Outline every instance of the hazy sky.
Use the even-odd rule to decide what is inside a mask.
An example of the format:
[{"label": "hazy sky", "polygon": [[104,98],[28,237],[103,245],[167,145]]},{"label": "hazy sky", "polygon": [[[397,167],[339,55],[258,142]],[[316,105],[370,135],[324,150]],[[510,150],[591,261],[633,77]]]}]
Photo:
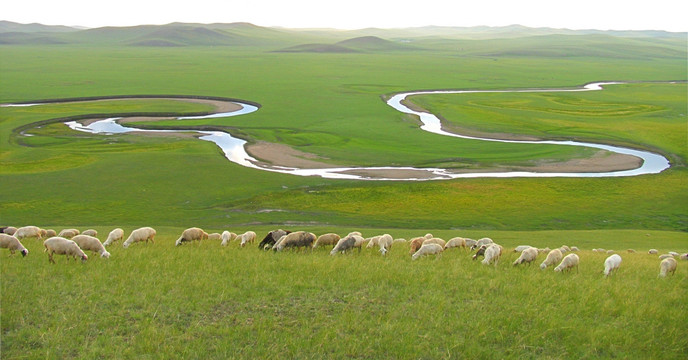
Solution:
[{"label": "hazy sky", "polygon": [[343,29],[356,29],[368,27],[393,28],[433,25],[448,26],[475,26],[479,25],[500,26],[519,24],[532,27],[545,27],[579,29],[649,30],[688,31],[684,0],[570,0],[566,1],[548,0],[401,0],[397,1],[377,0],[344,0],[340,1],[318,0],[224,0],[167,1],[128,0],[106,1],[82,0],[15,0],[4,2],[0,14],[0,19],[23,23],[36,22],[51,25],[74,25],[90,27],[113,26],[126,26],[146,24],[164,24],[172,22],[222,23],[247,22],[262,26],[279,26],[293,28],[325,27]]}]

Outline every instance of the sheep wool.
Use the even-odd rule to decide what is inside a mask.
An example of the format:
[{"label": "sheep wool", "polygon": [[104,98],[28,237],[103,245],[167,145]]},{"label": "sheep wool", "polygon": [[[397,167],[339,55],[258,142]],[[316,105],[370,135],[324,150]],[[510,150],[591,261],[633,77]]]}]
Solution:
[{"label": "sheep wool", "polygon": [[102,245],[107,246],[113,243],[113,242],[122,240],[124,233],[123,229],[119,228],[114,228],[109,234],[106,240]]},{"label": "sheep wool", "polygon": [[543,270],[550,266],[554,266],[562,260],[563,256],[562,252],[558,248],[550,251],[549,252],[545,260],[541,263],[540,268]]},{"label": "sheep wool", "polygon": [[477,249],[481,247],[483,245],[488,245],[494,243],[494,241],[490,238],[485,237],[478,240],[475,244],[471,246],[471,250]]},{"label": "sheep wool", "polygon": [[86,261],[88,257],[74,241],[65,238],[59,237],[52,237],[44,241],[45,252],[47,252],[49,257],[49,262],[54,264],[55,262],[53,255],[56,254],[61,255],[65,255],[68,261],[70,256],[75,259],[78,257],[82,260],[82,262]]},{"label": "sheep wool", "polygon": [[94,237],[97,237],[97,231],[94,229],[88,229],[81,233],[81,235],[86,235]]},{"label": "sheep wool", "polygon": [[48,229],[47,228],[45,237],[47,238],[57,236],[57,234],[55,230],[51,229]]},{"label": "sheep wool", "polygon": [[340,239],[329,254],[333,256],[340,252],[345,252],[355,247],[356,239],[352,236],[347,236],[347,237]]},{"label": "sheep wool", "polygon": [[258,249],[268,249],[274,246],[281,237],[292,232],[290,231],[286,231],[281,229],[277,229],[269,232],[265,237],[259,244]]},{"label": "sheep wool", "polygon": [[147,243],[149,239],[154,244],[154,238],[156,234],[156,230],[150,227],[142,227],[134,230],[123,244],[123,248],[128,248],[132,244],[137,242],[141,242],[145,241]]},{"label": "sheep wool", "polygon": [[556,272],[560,272],[564,270],[569,271],[575,267],[578,271],[579,259],[578,255],[572,253],[564,257],[559,265],[553,269]]},{"label": "sheep wool", "polygon": [[394,240],[390,234],[384,234],[379,237],[378,241],[379,251],[380,251],[382,255],[387,255],[386,254],[390,249],[394,241]]},{"label": "sheep wool", "polygon": [[203,230],[197,227],[192,227],[184,230],[179,238],[175,241],[175,246],[180,246],[182,243],[187,242],[197,241],[199,242],[204,239],[208,239],[209,235]]},{"label": "sheep wool", "polygon": [[538,253],[538,249],[534,247],[529,247],[521,251],[521,255],[519,257],[513,264],[514,266],[525,263],[530,265],[537,257]]},{"label": "sheep wool", "polygon": [[15,234],[18,229],[16,227],[10,226],[8,226],[2,229],[2,233],[9,235],[15,235]]},{"label": "sheep wool", "polygon": [[493,243],[488,246],[485,251],[484,258],[482,261],[482,264],[487,265],[494,263],[496,267],[498,261],[500,257],[503,252],[503,246]]},{"label": "sheep wool", "polygon": [[450,248],[457,248],[461,247],[462,248],[466,248],[466,239],[461,237],[454,237],[447,241],[445,245],[444,250],[446,250]]},{"label": "sheep wool", "polygon": [[315,234],[308,232],[302,231],[298,231],[289,234],[274,247],[274,251],[281,251],[286,248],[292,248],[290,247],[300,248],[302,247],[311,248],[316,238]]},{"label": "sheep wool", "polygon": [[423,237],[417,237],[411,239],[409,245],[410,246],[409,255],[412,255],[419,250],[423,243],[426,239]]},{"label": "sheep wool", "polygon": [[87,250],[92,251],[100,255],[100,257],[107,258],[111,257],[109,252],[108,252],[100,241],[100,240],[95,237],[87,235],[82,234],[75,236],[71,239],[83,250]]},{"label": "sheep wool", "polygon": [[661,260],[660,267],[659,277],[665,277],[669,272],[673,276],[675,272],[677,267],[677,263],[675,259],[672,257]]},{"label": "sheep wool", "polygon": [[605,277],[607,277],[612,274],[613,271],[619,268],[620,264],[621,264],[622,260],[621,256],[617,254],[613,254],[606,259],[604,263],[604,272]]},{"label": "sheep wool", "polygon": [[422,256],[433,255],[439,256],[443,250],[443,247],[438,244],[434,243],[429,243],[427,244],[423,244],[412,256],[412,260],[415,260]]},{"label": "sheep wool", "polygon": [[241,240],[240,241],[240,246],[243,247],[247,244],[249,243],[253,243],[254,242],[256,237],[256,233],[252,231],[248,231],[236,237]]},{"label": "sheep wool", "polygon": [[75,236],[80,234],[80,231],[77,229],[72,228],[70,229],[64,229],[59,232],[57,236],[67,238],[72,238]]},{"label": "sheep wool", "polygon": [[5,248],[10,251],[10,255],[14,255],[15,251],[19,251],[24,258],[28,253],[28,251],[16,237],[8,234],[0,233],[0,248]]},{"label": "sheep wool", "polygon": [[14,235],[17,239],[21,240],[27,238],[35,237],[41,240],[45,234],[45,230],[40,229],[36,226],[25,226],[17,229]]},{"label": "sheep wool", "polygon": [[325,233],[327,234],[320,235],[315,242],[313,246],[313,248],[317,248],[321,246],[332,245],[333,247],[338,243],[341,238],[338,234],[334,233]]},{"label": "sheep wool", "polygon": [[530,245],[519,245],[521,246],[517,246],[513,251],[514,252],[519,252],[519,253],[531,247]]},{"label": "sheep wool", "polygon": [[446,241],[440,238],[435,238],[437,237],[429,239],[428,239],[423,242],[423,245],[433,243],[440,245],[444,250],[445,244],[446,246]]}]

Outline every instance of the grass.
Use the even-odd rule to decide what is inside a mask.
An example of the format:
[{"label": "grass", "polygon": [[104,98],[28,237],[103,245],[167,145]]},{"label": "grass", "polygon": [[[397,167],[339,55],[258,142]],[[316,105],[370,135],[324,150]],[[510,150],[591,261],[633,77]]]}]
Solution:
[{"label": "grass", "polygon": [[[566,274],[538,270],[543,254],[532,267],[511,267],[517,255],[508,251],[496,267],[479,264],[464,250],[449,250],[438,259],[426,258],[411,262],[406,244],[396,244],[386,258],[374,250],[331,257],[326,249],[297,253],[261,252],[253,246],[241,249],[235,241],[223,249],[216,241],[173,247],[180,228],[160,228],[155,244],[137,244],[128,249],[113,245],[109,261],[92,256],[83,265],[58,257],[55,265],[49,264],[36,239],[23,241],[31,253],[26,258],[2,256],[2,318],[3,358],[285,358],[487,358],[496,356],[502,358],[645,358],[670,359],[684,356],[687,349],[685,324],[686,268],[682,261],[675,276],[658,280],[658,259],[645,253],[648,237],[661,250],[687,251],[684,233],[627,231],[553,232],[437,232],[436,236],[489,235],[506,246],[528,243],[537,246],[579,245],[580,271]],[[617,274],[605,280],[601,273],[606,255],[590,252],[592,246],[620,249],[635,246],[639,254],[620,252],[624,262]],[[423,234],[423,229],[389,229],[390,233],[408,238]],[[377,234],[387,229],[364,229],[364,235]],[[346,228],[329,228],[344,234]],[[98,227],[102,235],[110,228]],[[268,229],[258,229],[261,238]]]}]

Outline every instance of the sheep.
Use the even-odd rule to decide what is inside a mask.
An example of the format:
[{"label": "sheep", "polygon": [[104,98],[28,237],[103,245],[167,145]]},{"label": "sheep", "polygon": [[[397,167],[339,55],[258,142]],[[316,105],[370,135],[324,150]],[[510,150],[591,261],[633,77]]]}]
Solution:
[{"label": "sheep", "polygon": [[632,249],[627,249],[627,252],[630,253],[637,253],[636,250]]},{"label": "sheep", "polygon": [[17,228],[12,226],[6,226],[8,227],[3,227],[1,232],[0,233],[4,233],[5,234],[14,236],[17,230]]},{"label": "sheep", "polygon": [[663,254],[659,256],[659,259],[662,260],[669,258],[673,258],[674,256],[670,254]]},{"label": "sheep", "polygon": [[82,234],[73,237],[72,240],[83,250],[89,250],[99,254],[103,258],[110,258],[110,253],[108,252],[100,241],[100,240],[92,236],[86,235]]},{"label": "sheep", "polygon": [[531,247],[530,245],[519,245],[521,246],[517,246],[513,251],[514,252],[519,252],[519,253]]},{"label": "sheep", "polygon": [[461,237],[455,237],[449,240],[448,240],[444,247],[444,251],[450,248],[456,248],[460,247],[462,248],[466,248],[466,239]]},{"label": "sheep", "polygon": [[252,243],[254,242],[256,237],[256,233],[252,231],[249,231],[237,236],[237,239],[240,239],[240,247],[244,247],[247,244]]},{"label": "sheep", "polygon": [[367,244],[366,248],[372,248],[373,246],[378,245],[378,242],[381,236],[382,235],[380,235],[369,238],[366,238]]},{"label": "sheep", "polygon": [[327,234],[320,235],[316,240],[313,246],[314,249],[320,247],[320,246],[331,245],[334,247],[337,244],[341,238],[338,234],[334,233],[325,233]]},{"label": "sheep", "polygon": [[440,238],[432,238],[424,241],[423,244],[435,243],[436,244],[440,245],[444,250],[445,244],[446,246],[446,241]]},{"label": "sheep", "polygon": [[354,248],[358,248],[360,253],[362,246],[366,241],[362,236],[356,235],[352,235],[352,236],[355,240]]},{"label": "sheep", "polygon": [[688,260],[688,253],[687,253],[680,255],[680,259],[683,260]]},{"label": "sheep", "polygon": [[657,254],[658,252],[658,250],[656,249],[650,249],[648,252],[648,254]]},{"label": "sheep", "polygon": [[667,253],[675,257],[679,256],[681,255],[677,252],[673,251],[670,251]]},{"label": "sheep", "polygon": [[488,245],[484,253],[484,259],[482,260],[482,264],[489,265],[493,263],[496,265],[500,257],[503,252],[503,247],[495,243]]},{"label": "sheep", "polygon": [[82,262],[87,261],[88,257],[74,241],[61,237],[57,236],[56,237],[52,237],[44,241],[45,252],[47,252],[49,257],[49,262],[54,264],[55,262],[52,254],[66,255],[68,261],[70,256],[76,259],[77,257],[81,258]]},{"label": "sheep", "polygon": [[57,236],[67,238],[71,238],[75,236],[80,234],[80,231],[77,229],[72,228],[70,229],[64,229],[59,232]]},{"label": "sheep", "polygon": [[208,240],[221,240],[221,234],[219,233],[209,233],[207,237]]},{"label": "sheep", "polygon": [[94,237],[97,237],[97,230],[93,229],[87,229],[80,234],[82,235],[86,235]]},{"label": "sheep", "polygon": [[277,229],[277,230],[270,231],[265,237],[259,244],[258,248],[261,249],[269,248],[270,247],[274,247],[274,246],[279,239],[283,236],[288,234],[292,232],[290,231],[286,231],[281,229]]},{"label": "sheep", "polygon": [[566,245],[562,245],[560,248],[560,249],[562,252],[562,254],[566,252],[570,252],[572,250]]},{"label": "sheep", "polygon": [[104,246],[108,246],[113,243],[113,242],[122,240],[123,238],[124,233],[123,229],[119,228],[114,228],[109,234],[106,240],[103,244]]},{"label": "sheep", "polygon": [[606,250],[602,248],[596,248],[591,250],[594,252],[602,253],[606,253]]},{"label": "sheep", "polygon": [[156,234],[156,230],[150,227],[142,227],[134,230],[123,244],[123,248],[128,248],[132,244],[137,242],[141,242],[145,241],[147,243],[149,239],[154,244],[154,238]]},{"label": "sheep", "polygon": [[393,243],[393,239],[391,235],[389,234],[384,234],[379,237],[378,241],[379,251],[380,251],[382,255],[387,255],[386,254],[390,249]]},{"label": "sheep", "polygon": [[362,237],[362,233],[358,231],[355,231],[348,233],[346,237],[352,236],[354,235]]},{"label": "sheep", "polygon": [[13,255],[18,250],[24,258],[29,252],[21,243],[16,237],[4,233],[0,233],[0,248],[7,248],[10,252],[10,256]]},{"label": "sheep", "polygon": [[442,254],[440,253],[443,251],[443,247],[441,245],[434,243],[430,243],[426,244],[423,244],[412,256],[412,260],[415,260],[422,256],[430,255],[435,254],[437,259],[437,257]]},{"label": "sheep", "polygon": [[[283,241],[287,238],[285,237],[289,234],[284,234],[286,235],[281,236],[275,243],[272,247],[274,249]],[[265,245],[264,251],[265,250],[269,249],[269,245]]]},{"label": "sheep", "polygon": [[429,233],[426,233],[424,236],[425,239],[428,240],[434,238],[433,234]]},{"label": "sheep", "polygon": [[476,252],[472,257],[473,260],[477,260],[480,256],[484,256],[484,254],[488,246],[489,245],[481,245]]},{"label": "sheep", "polygon": [[560,272],[564,270],[569,271],[574,267],[576,268],[577,272],[578,272],[579,259],[578,255],[572,253],[564,257],[559,265],[553,269],[556,272]]},{"label": "sheep", "polygon": [[235,233],[224,230],[221,235],[222,243],[221,241],[221,246],[227,246],[229,242],[237,237],[237,236]]},{"label": "sheep", "polygon": [[671,258],[667,258],[661,261],[660,266],[660,272],[658,276],[661,277],[666,277],[667,273],[672,273],[672,277],[675,273],[677,267],[677,263],[675,259],[672,257]]},{"label": "sheep", "polygon": [[47,228],[45,237],[47,238],[57,236],[57,232],[55,230],[51,229],[48,229]]},{"label": "sheep", "polygon": [[473,249],[473,247],[477,242],[478,241],[473,239],[467,238],[465,239],[466,245],[466,247],[470,249]]},{"label": "sheep", "polygon": [[408,241],[404,238],[397,238],[393,240],[393,243],[404,242],[404,243]]},{"label": "sheep", "polygon": [[543,270],[547,268],[549,266],[553,266],[562,260],[563,256],[563,255],[560,250],[561,249],[552,249],[548,254],[545,260],[541,263],[540,268]]},{"label": "sheep", "polygon": [[423,237],[418,237],[411,239],[410,244],[409,256],[410,255],[412,255],[419,250],[423,243],[426,239]]},{"label": "sheep", "polygon": [[35,237],[41,240],[46,233],[45,230],[41,229],[36,226],[25,226],[17,229],[14,235],[19,241],[25,238]]},{"label": "sheep", "polygon": [[345,252],[353,248],[356,242],[356,240],[354,236],[347,236],[347,237],[340,239],[338,242],[331,251],[329,255],[333,256],[340,252]]},{"label": "sheep", "polygon": [[311,248],[316,239],[315,234],[309,232],[301,231],[297,231],[287,235],[284,239],[281,240],[279,244],[274,247],[274,251],[281,251],[286,248],[296,247],[297,248],[304,247]]},{"label": "sheep", "polygon": [[529,265],[537,258],[538,252],[537,248],[533,247],[529,247],[521,251],[521,255],[519,257],[513,264],[514,266],[525,263],[529,264]]},{"label": "sheep", "polygon": [[576,252],[580,251],[578,247],[574,246],[573,246],[570,248],[571,252]]},{"label": "sheep", "polygon": [[546,248],[538,248],[538,253],[549,253],[551,251],[549,247],[544,247]]},{"label": "sheep", "polygon": [[477,249],[481,247],[483,245],[488,245],[494,243],[492,239],[490,238],[485,237],[478,240],[475,244],[471,246],[471,250]]},{"label": "sheep", "polygon": [[181,235],[176,241],[174,246],[179,246],[185,242],[197,241],[199,242],[204,239],[208,239],[209,235],[203,230],[197,227],[192,227],[184,230]]},{"label": "sheep", "polygon": [[614,270],[618,269],[622,261],[622,258],[617,254],[613,254],[606,259],[604,263],[604,276],[607,277],[612,274]]}]

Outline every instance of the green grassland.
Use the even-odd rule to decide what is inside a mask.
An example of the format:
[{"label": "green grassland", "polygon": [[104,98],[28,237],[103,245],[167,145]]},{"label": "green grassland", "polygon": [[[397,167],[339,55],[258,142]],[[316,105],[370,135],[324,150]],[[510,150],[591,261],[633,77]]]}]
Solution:
[{"label": "green grassland", "polygon": [[[97,135],[75,132],[51,119],[97,113],[152,112],[208,112],[206,105],[146,99],[0,108],[0,226],[34,224],[45,228],[92,227],[104,235],[114,227],[152,226],[159,230],[156,244],[113,247],[111,260],[91,256],[86,264],[49,263],[37,239],[24,241],[31,252],[26,259],[0,252],[2,310],[2,358],[493,358],[564,358],[684,358],[688,351],[685,335],[687,271],[683,261],[674,277],[657,280],[658,260],[647,249],[688,252],[688,146],[685,37],[635,38],[602,35],[553,35],[477,40],[425,36],[412,39],[400,30],[385,43],[374,39],[347,41],[346,34],[292,33],[244,26],[231,29],[217,25],[206,30],[172,29],[106,29],[55,35],[47,46],[34,36],[28,45],[0,45],[0,103],[76,97],[171,94],[226,97],[257,102],[262,108],[251,114],[228,118],[158,122],[155,126],[222,128],[245,140],[282,143],[340,165],[442,166],[473,169],[524,166],[540,161],[577,159],[593,155],[591,150],[543,146],[494,145],[437,136],[419,130],[417,119],[396,112],[382,100],[395,92],[430,89],[496,89],[574,87],[593,81],[616,80],[632,84],[608,86],[604,91],[571,93],[440,95],[414,97],[414,104],[437,113],[453,128],[472,133],[506,133],[617,144],[660,152],[673,162],[662,174],[623,178],[483,179],[419,182],[370,182],[301,177],[246,168],[227,161],[214,144],[190,138]],[[175,248],[172,242],[190,225],[213,231],[257,231],[260,237],[273,228],[341,233],[360,229],[367,237],[384,232],[407,238],[430,232],[444,238],[490,236],[505,247],[578,245],[582,250],[580,273],[563,274],[510,266],[516,255],[509,253],[496,268],[476,263],[462,250],[448,252],[438,259],[411,261],[405,245],[395,246],[385,259],[372,250],[331,258],[326,251],[274,254],[208,242]],[[620,273],[607,280],[600,274],[605,255],[589,251],[598,247],[620,250],[636,248],[639,254],[625,254]],[[279,51],[303,44],[336,44],[355,50],[345,53]],[[208,46],[208,39],[219,41],[221,46]]]}]

